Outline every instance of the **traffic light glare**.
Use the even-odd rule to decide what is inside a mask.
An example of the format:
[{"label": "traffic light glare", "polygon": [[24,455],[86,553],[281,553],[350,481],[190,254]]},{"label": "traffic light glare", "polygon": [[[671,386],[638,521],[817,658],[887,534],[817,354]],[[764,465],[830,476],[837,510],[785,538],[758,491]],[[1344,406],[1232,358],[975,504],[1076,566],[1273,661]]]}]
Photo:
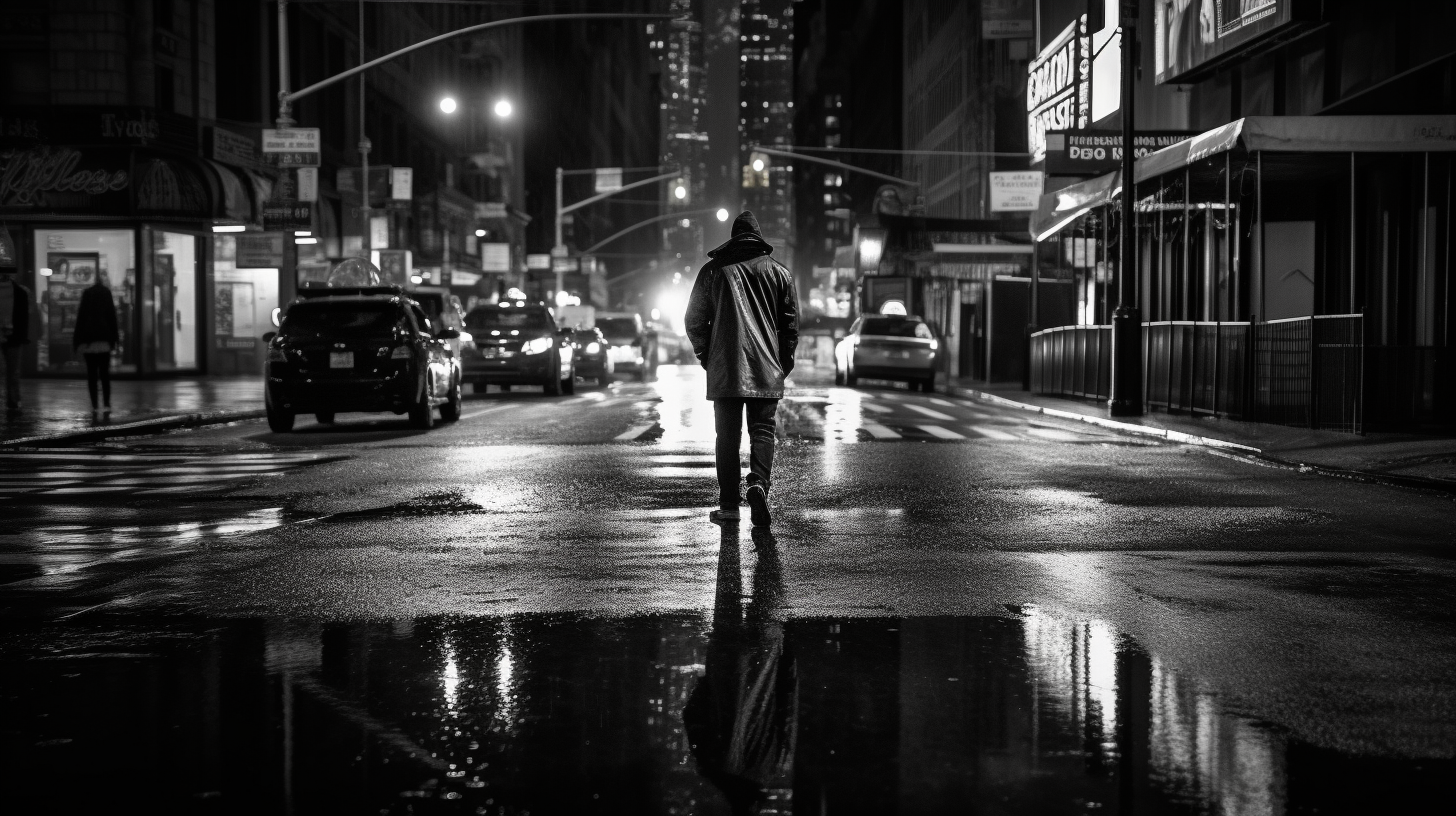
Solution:
[{"label": "traffic light glare", "polygon": [[447,114],[453,113],[457,108],[456,100],[451,97],[445,97],[440,100],[439,105],[441,111]]}]

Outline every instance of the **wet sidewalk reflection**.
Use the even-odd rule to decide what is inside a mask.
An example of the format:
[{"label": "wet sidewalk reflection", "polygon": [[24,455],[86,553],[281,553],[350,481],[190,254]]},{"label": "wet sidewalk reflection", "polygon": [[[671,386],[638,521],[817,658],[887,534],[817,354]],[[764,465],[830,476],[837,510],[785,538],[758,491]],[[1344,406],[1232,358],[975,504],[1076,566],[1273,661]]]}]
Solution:
[{"label": "wet sidewalk reflection", "polygon": [[99,617],[62,629],[5,631],[3,661],[3,803],[11,813],[354,813],[613,814],[1229,813],[1439,813],[1437,795],[1456,774],[1453,760],[1356,756],[1289,738],[1278,725],[1241,717],[1196,678],[1178,673],[1102,622],[1060,620],[1028,606],[999,617],[784,619],[776,542],[744,530],[724,532],[712,612],[611,619],[540,615],[320,624],[265,620],[172,622],[165,635],[126,617]]}]

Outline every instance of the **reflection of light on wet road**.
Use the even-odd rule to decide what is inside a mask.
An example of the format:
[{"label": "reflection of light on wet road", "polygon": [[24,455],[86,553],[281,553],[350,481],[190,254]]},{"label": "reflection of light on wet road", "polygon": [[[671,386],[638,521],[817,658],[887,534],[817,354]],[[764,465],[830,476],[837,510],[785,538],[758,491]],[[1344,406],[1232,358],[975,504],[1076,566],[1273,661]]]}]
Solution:
[{"label": "reflection of light on wet road", "polygon": [[445,648],[446,660],[442,675],[442,683],[446,704],[452,717],[458,715],[458,688],[460,681],[460,675],[453,646],[447,641]]},{"label": "reflection of light on wet road", "polygon": [[651,385],[661,400],[656,407],[658,424],[662,427],[662,434],[657,441],[658,445],[676,450],[695,451],[712,451],[715,436],[713,406],[706,398],[706,372],[698,366],[660,366],[659,379]]}]

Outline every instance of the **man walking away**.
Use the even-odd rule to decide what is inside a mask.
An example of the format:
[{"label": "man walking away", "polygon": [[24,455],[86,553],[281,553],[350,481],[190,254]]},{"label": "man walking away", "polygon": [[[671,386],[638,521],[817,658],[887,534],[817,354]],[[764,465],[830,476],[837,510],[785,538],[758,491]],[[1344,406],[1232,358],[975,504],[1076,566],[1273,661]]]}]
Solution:
[{"label": "man walking away", "polygon": [[790,272],[769,257],[773,249],[761,236],[758,222],[752,213],[745,210],[733,223],[730,240],[708,253],[710,261],[700,270],[686,311],[686,330],[697,358],[707,371],[707,398],[714,403],[716,439],[716,464],[720,493],[719,509],[709,515],[714,523],[739,520],[739,449],[745,414],[750,438],[750,471],[746,495],[755,525],[766,526],[772,522],[768,503],[775,438],[775,416],[786,376],[793,368],[798,336],[798,301]]}]

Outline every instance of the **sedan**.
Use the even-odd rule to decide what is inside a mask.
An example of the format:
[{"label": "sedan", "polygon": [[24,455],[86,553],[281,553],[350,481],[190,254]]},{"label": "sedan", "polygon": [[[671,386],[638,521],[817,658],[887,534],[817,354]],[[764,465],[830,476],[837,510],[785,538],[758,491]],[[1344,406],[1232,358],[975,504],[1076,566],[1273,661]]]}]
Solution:
[{"label": "sedan", "polygon": [[837,385],[856,386],[860,377],[907,382],[913,391],[917,386],[926,393],[934,391],[939,343],[929,325],[918,317],[909,315],[871,315],[861,317],[852,325],[849,334],[837,344],[835,351],[836,362],[835,381]]}]

